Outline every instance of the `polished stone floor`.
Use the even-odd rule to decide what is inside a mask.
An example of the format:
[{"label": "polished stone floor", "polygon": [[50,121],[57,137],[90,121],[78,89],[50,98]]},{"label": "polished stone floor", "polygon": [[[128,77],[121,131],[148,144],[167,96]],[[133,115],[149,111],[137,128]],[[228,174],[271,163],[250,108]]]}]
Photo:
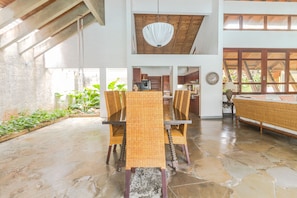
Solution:
[{"label": "polished stone floor", "polygon": [[[242,124],[237,128],[232,116],[226,116],[222,119],[206,120],[200,120],[192,115],[193,123],[188,130],[188,139],[191,165],[187,165],[183,155],[178,147],[179,166],[175,175],[168,166],[167,170],[168,197],[175,198],[189,197],[214,198],[293,198],[297,198],[297,140],[265,131],[261,137],[257,128]],[[109,134],[108,125],[102,125],[100,118],[70,118],[28,134],[0,144],[0,198],[12,197],[25,198],[62,198],[123,197],[124,187],[124,169],[120,172],[116,172],[116,162],[119,156],[119,149],[111,156],[110,165],[105,164]],[[160,172],[154,169],[150,170],[137,169],[133,177],[131,187],[131,197],[160,197]],[[167,157],[169,157],[169,151],[166,147]]]}]

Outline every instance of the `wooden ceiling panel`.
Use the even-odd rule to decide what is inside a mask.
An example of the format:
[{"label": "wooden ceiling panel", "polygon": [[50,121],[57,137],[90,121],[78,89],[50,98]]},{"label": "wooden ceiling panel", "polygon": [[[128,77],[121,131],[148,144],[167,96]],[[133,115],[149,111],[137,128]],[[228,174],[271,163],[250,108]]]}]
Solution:
[{"label": "wooden ceiling panel", "polygon": [[[189,54],[203,19],[203,16],[191,15],[167,15],[145,14],[135,14],[135,25],[136,35],[137,53],[140,54]],[[143,37],[142,32],[143,27],[147,25],[157,21],[171,23],[174,27],[174,32],[173,39],[165,46],[161,48],[157,48],[153,47],[146,43]],[[29,12],[25,14],[20,17],[24,20],[29,20],[30,16],[34,15],[51,4],[57,0],[50,0]],[[8,5],[16,1],[17,0],[0,0],[0,7],[4,8]],[[61,14],[56,20],[57,20],[64,15]],[[88,0],[92,3],[94,0]]]},{"label": "wooden ceiling panel", "polygon": [[0,8],[4,8],[5,7],[9,4],[15,1],[16,0],[0,0]]},{"label": "wooden ceiling panel", "polygon": [[39,11],[43,9],[47,6],[54,2],[55,1],[57,0],[49,0],[49,1],[43,4],[37,8],[28,13],[22,17],[20,18],[23,20],[24,20],[31,16],[32,15],[33,15]]},{"label": "wooden ceiling panel", "polygon": [[[192,47],[194,41],[198,32],[204,16],[192,15],[166,15],[144,14],[135,14],[135,25],[137,48],[137,54],[189,54]],[[157,21],[171,23],[174,27],[174,33],[173,38],[166,46],[159,48],[154,47],[147,44],[143,37],[142,32],[143,27],[149,24]]]}]

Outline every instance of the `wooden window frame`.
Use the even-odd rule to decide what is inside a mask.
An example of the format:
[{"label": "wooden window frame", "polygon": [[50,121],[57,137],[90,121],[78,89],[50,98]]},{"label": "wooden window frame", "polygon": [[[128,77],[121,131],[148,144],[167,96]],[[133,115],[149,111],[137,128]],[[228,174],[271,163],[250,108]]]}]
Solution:
[{"label": "wooden window frame", "polygon": [[[297,29],[293,29],[291,28],[292,22],[292,17],[297,17],[297,15],[273,15],[269,14],[265,15],[253,14],[224,14],[224,18],[227,16],[238,16],[239,27],[238,29],[234,28],[235,29],[229,28],[222,28],[226,31],[231,30],[248,30],[265,31],[297,31]],[[243,28],[243,17],[246,16],[264,16],[263,29],[259,28],[260,29],[254,28]],[[268,19],[267,21],[268,16],[275,16],[275,17],[279,16],[283,16],[287,17],[287,28],[285,29],[269,29],[267,28],[268,24]]]},{"label": "wooden window frame", "polygon": [[[224,52],[237,52],[239,56],[235,59],[236,58],[224,58],[224,55],[223,58],[223,62],[234,60],[237,60],[238,64],[237,68],[237,72],[238,76],[237,75],[238,82],[234,82],[234,84],[238,86],[236,93],[239,94],[297,94],[297,90],[292,92],[289,92],[289,85],[296,84],[297,87],[297,82],[293,83],[289,81],[289,75],[290,69],[289,65],[291,60],[297,60],[297,58],[294,58],[290,59],[290,52],[297,52],[297,49],[263,49],[241,48],[226,48],[225,47]],[[261,88],[261,92],[242,92],[241,88],[243,84],[247,84],[242,82],[242,61],[246,59],[242,59],[242,53],[244,52],[261,52]],[[285,58],[283,59],[279,59],[285,61],[285,66],[284,70],[285,74],[285,80],[284,82],[272,83],[267,83],[267,62],[275,59],[268,59],[267,55],[268,55],[269,52],[278,52],[285,53]],[[285,86],[284,91],[276,92],[267,92],[267,86],[272,84],[279,85],[284,85]],[[252,60],[260,60],[260,59],[255,58],[257,59],[249,59]],[[223,64],[223,70],[227,70],[226,69]],[[258,84],[260,83],[256,83],[254,84]]]}]

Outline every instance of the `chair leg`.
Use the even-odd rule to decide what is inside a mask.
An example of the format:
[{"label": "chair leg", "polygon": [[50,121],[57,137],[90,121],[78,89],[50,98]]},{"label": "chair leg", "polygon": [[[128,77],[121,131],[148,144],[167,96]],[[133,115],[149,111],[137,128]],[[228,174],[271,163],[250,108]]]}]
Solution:
[{"label": "chair leg", "polygon": [[185,150],[185,152],[187,160],[188,166],[190,163],[190,159],[187,145],[183,145],[183,147]]},{"label": "chair leg", "polygon": [[130,184],[131,174],[131,170],[126,170],[125,173],[125,187],[124,198],[129,198],[130,194],[129,196],[130,192]]},{"label": "chair leg", "polygon": [[182,152],[185,153],[185,145],[180,145],[182,149]]},{"label": "chair leg", "polygon": [[109,145],[107,157],[106,162],[106,164],[109,164],[109,160],[112,147],[112,145]]},{"label": "chair leg", "polygon": [[113,152],[116,152],[116,149],[117,145],[115,143],[113,150]]},{"label": "chair leg", "polygon": [[166,176],[166,170],[165,169],[161,169],[162,181],[162,196],[163,198],[167,198],[168,197],[167,193],[167,189]]}]

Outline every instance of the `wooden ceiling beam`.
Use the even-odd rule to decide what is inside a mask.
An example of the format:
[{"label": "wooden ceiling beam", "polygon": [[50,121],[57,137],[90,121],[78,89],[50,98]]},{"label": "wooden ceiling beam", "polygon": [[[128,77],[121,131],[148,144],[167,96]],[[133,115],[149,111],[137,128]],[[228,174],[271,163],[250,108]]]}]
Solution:
[{"label": "wooden ceiling beam", "polygon": [[[77,23],[75,22],[49,39],[33,48],[34,50],[34,58],[36,58],[43,54],[52,48],[70,37],[76,33],[77,33]],[[89,14],[83,17],[84,27],[85,27],[96,21],[94,17],[90,12]]]},{"label": "wooden ceiling beam", "polygon": [[0,29],[19,18],[20,18],[33,10],[37,8],[43,4],[49,1],[50,0],[17,0],[7,6],[1,10],[0,15]]},{"label": "wooden ceiling beam", "polygon": [[100,25],[105,25],[105,15],[104,0],[84,0],[84,2],[90,10],[91,12],[94,16],[97,21]]},{"label": "wooden ceiling beam", "polygon": [[79,4],[83,0],[73,0],[69,1],[61,0],[56,0],[56,1],[38,12],[27,19],[15,27],[2,34],[0,38],[0,49],[4,48],[17,41],[29,34],[35,30],[45,25],[68,10]]},{"label": "wooden ceiling beam", "polygon": [[57,19],[44,26],[37,32],[28,37],[27,37],[19,42],[18,43],[18,49],[20,54],[21,54],[32,48],[46,39],[62,30],[90,12],[90,11],[84,3],[79,4],[79,5],[72,9],[68,12]]}]

